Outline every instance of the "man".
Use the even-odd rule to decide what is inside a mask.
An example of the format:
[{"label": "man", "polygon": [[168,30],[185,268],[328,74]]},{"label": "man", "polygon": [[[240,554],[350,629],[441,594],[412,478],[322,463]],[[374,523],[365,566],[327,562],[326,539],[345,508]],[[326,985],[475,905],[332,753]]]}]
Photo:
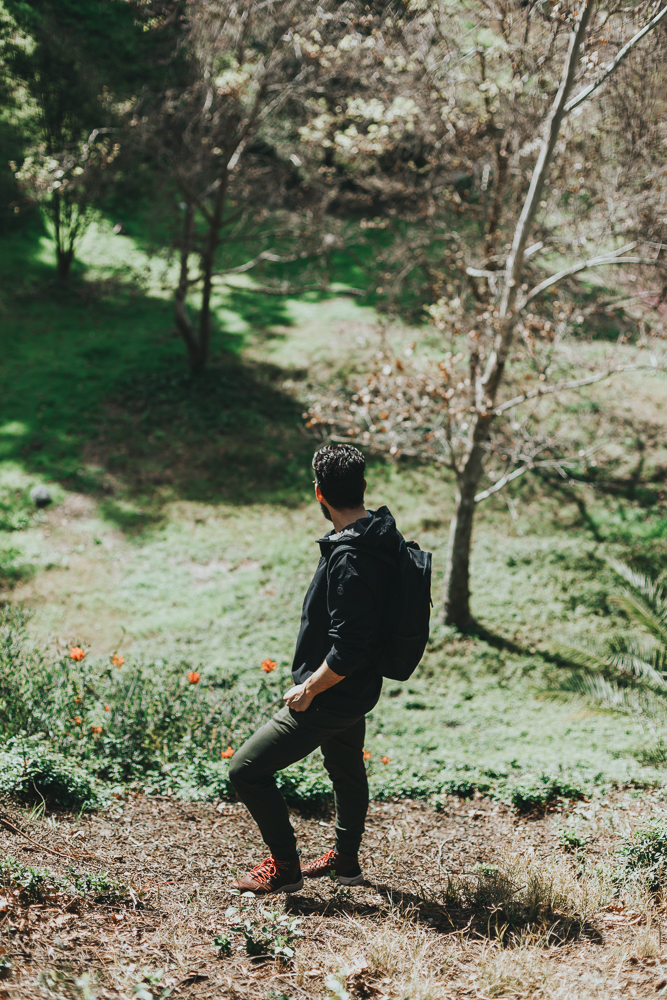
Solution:
[{"label": "man", "polygon": [[[253,892],[256,896],[301,890],[305,878],[317,878],[334,872],[339,882],[350,886],[363,882],[358,856],[368,805],[368,785],[363,756],[366,714],[376,705],[381,692],[380,651],[386,632],[388,593],[393,577],[391,567],[402,539],[386,506],[370,512],[364,508],[365,458],[354,446],[344,444],[323,446],[314,456],[315,494],[325,517],[333,523],[333,530],[319,540],[321,558],[305,598],[292,669],[294,685],[284,696],[285,706],[235,753],[230,769],[230,780],[255,820],[271,855],[232,885],[242,892]],[[284,800],[277,787],[274,774],[306,756],[319,747],[334,788],[336,846],[302,870],[296,840]]]}]

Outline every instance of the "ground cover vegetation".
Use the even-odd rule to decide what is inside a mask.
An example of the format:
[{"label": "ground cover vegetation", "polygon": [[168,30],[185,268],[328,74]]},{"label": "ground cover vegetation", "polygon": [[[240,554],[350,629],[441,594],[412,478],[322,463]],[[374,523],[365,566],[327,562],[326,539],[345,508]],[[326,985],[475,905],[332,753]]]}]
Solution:
[{"label": "ground cover vegetation", "polygon": [[[2,972],[27,997],[289,996],[358,997],[609,997],[663,990],[664,796],[664,430],[661,149],[664,93],[658,69],[665,37],[661,5],[503,5],[319,6],[87,2],[41,3],[2,3],[2,154],[0,516],[1,633],[0,734]],[[462,607],[436,620],[424,663],[407,685],[388,684],[368,723],[366,753],[373,800],[362,889],[324,884],[275,909],[232,898],[224,887],[233,873],[257,861],[255,831],[226,780],[228,763],[245,737],[277,706],[288,679],[296,624],[324,525],[311,497],[310,456],[331,435],[359,441],[369,454],[369,504],[388,503],[404,533],[435,553],[435,592],[453,593],[446,529],[470,461],[484,460],[472,497],[480,504]],[[317,757],[281,776],[308,857],[330,844],[330,790]],[[498,391],[492,406],[477,391],[495,356]],[[46,484],[52,504],[38,510],[29,492]],[[560,109],[590,92],[555,128]]]},{"label": "ground cover vegetation", "polygon": [[[363,886],[345,889],[327,879],[278,905],[231,896],[225,887],[233,873],[253,860],[252,829],[244,808],[236,804],[178,803],[162,797],[117,799],[112,809],[87,815],[21,813],[13,806],[3,812],[2,848],[9,857],[2,863],[4,969],[25,997],[160,997],[170,991],[202,996],[406,996],[420,1000],[473,996],[615,997],[656,994],[664,980],[660,935],[662,868],[664,861],[664,798],[656,793],[638,799],[618,792],[603,802],[580,804],[573,819],[587,845],[575,854],[558,846],[562,830],[557,812],[530,821],[518,820],[504,807],[478,797],[473,806],[452,796],[440,814],[416,803],[377,803],[371,807]],[[305,854],[315,854],[331,826],[332,816],[295,814]]]}]

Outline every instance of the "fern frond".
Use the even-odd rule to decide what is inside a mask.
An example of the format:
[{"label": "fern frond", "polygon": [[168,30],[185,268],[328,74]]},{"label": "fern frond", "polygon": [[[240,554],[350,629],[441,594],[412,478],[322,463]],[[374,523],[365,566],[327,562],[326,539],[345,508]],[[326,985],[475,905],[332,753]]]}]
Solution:
[{"label": "fern frond", "polygon": [[661,642],[667,645],[667,608],[659,605],[652,605],[642,597],[631,590],[625,588],[610,597],[610,602],[623,610],[631,620],[646,629]]},{"label": "fern frond", "polygon": [[598,705],[626,715],[639,716],[662,723],[667,719],[667,703],[665,699],[649,691],[631,687],[624,687],[598,674],[572,675],[568,688]]},{"label": "fern frond", "polygon": [[663,589],[657,582],[633,570],[627,565],[616,560],[607,560],[608,564],[629,586],[612,595],[611,601],[626,612],[631,619],[646,628],[662,642],[667,644],[667,598]]},{"label": "fern frond", "polygon": [[592,671],[603,671],[607,665],[605,654],[596,646],[590,643],[584,643],[580,646],[575,646],[560,642],[556,642],[551,647],[551,651],[557,656],[576,666]]},{"label": "fern frond", "polygon": [[[630,621],[642,628],[643,634],[617,633],[606,640],[604,644],[589,640],[575,646],[560,642],[553,647],[555,653],[579,669],[560,679],[561,692],[583,696],[597,705],[628,715],[640,716],[647,721],[664,727],[667,723],[667,601],[663,589],[654,581],[617,561],[609,560],[609,565],[627,584],[611,596],[611,601],[625,611]],[[626,676],[626,684],[615,681],[613,674]]]},{"label": "fern frond", "polygon": [[665,650],[653,641],[642,640],[617,636],[609,642],[610,651],[605,660],[608,666],[624,674],[636,677],[641,680],[645,680],[657,687],[667,691],[667,679],[663,671],[665,656]]},{"label": "fern frond", "polygon": [[614,559],[607,559],[607,564],[629,584],[630,588],[645,599],[651,605],[655,607],[662,606],[664,610],[667,606],[663,589],[657,582],[646,576],[637,572],[626,564]]},{"label": "fern frond", "polygon": [[660,671],[665,655],[662,648],[637,641],[628,640],[623,636],[615,636],[610,640],[607,648],[591,642],[584,642],[580,647],[562,643],[555,643],[551,648],[554,653],[572,665],[582,668],[587,671],[604,674],[610,671],[617,672],[646,681],[658,688],[667,690],[667,680]]}]

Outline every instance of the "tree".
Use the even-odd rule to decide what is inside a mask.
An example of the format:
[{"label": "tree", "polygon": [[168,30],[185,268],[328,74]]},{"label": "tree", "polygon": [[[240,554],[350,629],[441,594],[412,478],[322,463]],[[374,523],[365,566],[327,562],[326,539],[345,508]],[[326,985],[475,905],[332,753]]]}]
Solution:
[{"label": "tree", "polygon": [[129,5],[119,3],[90,3],[85,0],[60,0],[57,4],[40,0],[5,0],[0,16],[2,35],[2,60],[7,88],[24,107],[19,118],[26,147],[26,156],[15,172],[28,204],[38,203],[44,212],[56,251],[58,283],[67,285],[76,247],[89,222],[93,205],[99,204],[118,165],[119,137],[112,138],[117,103],[155,74],[147,37],[134,22]]},{"label": "tree", "polygon": [[68,284],[72,264],[76,249],[89,224],[93,207],[101,201],[116,159],[120,151],[120,145],[107,134],[112,129],[96,129],[80,144],[73,144],[70,148],[49,154],[45,145],[29,151],[15,175],[20,189],[25,191],[30,202],[43,205],[49,232],[56,250],[58,284],[64,287]]},{"label": "tree", "polygon": [[[322,210],[315,190],[302,191],[297,169],[299,163],[290,140],[310,74],[308,62],[302,59],[294,40],[312,24],[311,5],[299,0],[284,0],[269,4],[259,1],[239,5],[231,0],[193,1],[143,9],[158,32],[177,19],[184,31],[173,60],[173,79],[163,92],[142,94],[134,107],[129,125],[168,181],[171,200],[178,227],[177,246],[179,273],[174,299],[175,323],[185,343],[191,372],[200,373],[208,361],[212,328],[212,297],[216,283],[225,274],[245,272],[267,261],[282,263],[325,255],[334,237],[321,231]],[[193,292],[199,291],[199,311],[193,316],[191,302]]]},{"label": "tree", "polygon": [[[501,418],[523,403],[612,377],[619,364],[577,374],[559,362],[556,349],[579,314],[580,297],[572,276],[605,266],[646,282],[642,304],[650,311],[664,302],[663,228],[665,183],[657,165],[665,126],[630,107],[625,81],[617,92],[609,85],[623,73],[640,77],[643,91],[664,100],[659,72],[664,56],[665,7],[655,4],[604,10],[591,1],[547,9],[540,3],[469,3],[459,9],[435,2],[417,5],[388,25],[370,17],[363,27],[367,37],[347,46],[355,50],[360,81],[365,52],[376,68],[375,104],[370,94],[313,117],[312,135],[329,133],[329,148],[341,151],[360,188],[372,189],[384,199],[385,217],[372,220],[373,228],[388,230],[393,211],[395,236],[380,251],[380,265],[389,269],[375,284],[390,282],[397,301],[408,276],[421,271],[433,296],[432,316],[457,345],[436,371],[425,369],[411,380],[385,358],[349,407],[314,407],[310,423],[324,421],[355,435],[361,430],[386,450],[436,454],[456,475],[457,497],[450,531],[443,610],[443,620],[464,628],[471,623],[469,559],[476,499],[487,459],[493,451],[525,458],[508,476],[540,463],[540,452],[553,452],[544,462],[563,462],[545,433],[534,435],[523,453],[504,429],[495,443],[491,437]],[[607,157],[617,155],[624,168],[623,100],[627,114],[641,122],[644,156],[631,175],[620,169],[610,185]],[[542,264],[555,251],[571,260],[546,277]],[[605,95],[599,112],[577,118],[593,95]],[[654,30],[652,48],[633,58],[643,39]],[[519,382],[535,374],[536,389],[519,389]],[[382,171],[367,156],[372,149],[386,162]],[[396,153],[407,144],[413,155],[408,163]],[[616,51],[606,66],[600,67],[600,53]],[[411,199],[412,217],[396,206]],[[410,124],[397,136],[396,117]],[[455,203],[454,213],[443,214],[443,202]],[[652,288],[649,267],[662,277]],[[465,188],[455,171],[464,166]],[[412,444],[400,439],[408,428]],[[560,288],[556,301],[546,294]],[[662,367],[647,358],[646,367]]]}]

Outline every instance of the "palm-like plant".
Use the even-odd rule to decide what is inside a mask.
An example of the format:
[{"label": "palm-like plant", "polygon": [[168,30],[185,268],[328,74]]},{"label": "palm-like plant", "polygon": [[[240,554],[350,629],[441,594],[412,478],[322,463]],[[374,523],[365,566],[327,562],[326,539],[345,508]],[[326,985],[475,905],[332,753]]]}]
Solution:
[{"label": "palm-like plant", "polygon": [[615,560],[609,560],[608,565],[626,582],[609,597],[610,602],[624,611],[630,621],[640,632],[616,632],[602,644],[592,641],[575,646],[557,642],[554,651],[581,670],[570,675],[563,686],[570,691],[581,693],[617,711],[644,716],[653,721],[664,721],[667,714],[667,594],[656,581]]}]

